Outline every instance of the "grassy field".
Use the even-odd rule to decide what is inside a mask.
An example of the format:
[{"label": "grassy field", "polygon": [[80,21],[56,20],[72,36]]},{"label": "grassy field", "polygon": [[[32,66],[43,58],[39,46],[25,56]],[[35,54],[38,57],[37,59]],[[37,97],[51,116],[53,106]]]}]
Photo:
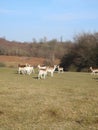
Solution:
[{"label": "grassy field", "polygon": [[59,73],[54,73],[54,77],[47,76],[45,80],[44,79],[40,80],[37,79],[37,73],[30,75],[18,75],[17,73],[17,69],[13,68],[0,68],[0,130],[98,130],[98,75],[94,76],[89,73],[87,73],[67,72],[58,74]]}]

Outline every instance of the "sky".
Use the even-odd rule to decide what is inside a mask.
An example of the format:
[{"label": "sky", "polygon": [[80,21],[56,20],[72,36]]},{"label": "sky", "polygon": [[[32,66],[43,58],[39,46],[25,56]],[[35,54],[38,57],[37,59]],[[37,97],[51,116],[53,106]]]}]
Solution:
[{"label": "sky", "polygon": [[34,39],[38,41],[43,38],[46,37],[48,41],[49,40],[55,39],[60,40],[61,36],[63,41],[71,40],[78,34],[85,33],[89,33],[87,32],[93,33],[98,32],[98,0],[0,0],[0,37],[3,37],[11,41],[30,42]]}]

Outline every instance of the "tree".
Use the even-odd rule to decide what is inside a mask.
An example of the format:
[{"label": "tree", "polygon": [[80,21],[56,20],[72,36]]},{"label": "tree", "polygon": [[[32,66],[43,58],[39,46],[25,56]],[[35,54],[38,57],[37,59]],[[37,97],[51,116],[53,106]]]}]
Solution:
[{"label": "tree", "polygon": [[74,40],[74,44],[70,51],[66,54],[64,56],[61,60],[61,67],[62,65],[65,69],[69,69],[72,68],[77,71],[81,71],[85,69],[86,71],[90,66],[94,66],[94,67],[98,66],[98,41],[97,43],[98,39],[97,41],[98,36],[97,38],[92,34],[81,34],[83,35],[76,36]]}]

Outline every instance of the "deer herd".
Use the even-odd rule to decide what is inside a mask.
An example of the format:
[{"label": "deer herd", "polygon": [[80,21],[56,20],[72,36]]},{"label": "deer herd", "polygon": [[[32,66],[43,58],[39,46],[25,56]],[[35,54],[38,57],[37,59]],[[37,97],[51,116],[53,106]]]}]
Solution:
[{"label": "deer herd", "polygon": [[[64,71],[63,67],[58,66],[60,65],[48,66],[41,66],[40,63],[37,67],[38,72],[37,70],[38,77],[37,75],[38,79],[45,79],[48,74],[50,73],[50,76],[53,77],[55,71],[57,68],[58,73],[61,73],[59,72],[63,73]],[[35,73],[34,68],[34,67],[28,64],[22,65],[19,64],[18,67],[18,74],[26,74],[30,75],[31,73]],[[89,68],[91,72],[91,75],[96,75],[97,74],[98,76],[98,68],[89,67],[91,68]]]},{"label": "deer herd", "polygon": [[[49,66],[44,66],[38,65],[37,68],[38,72],[37,70],[38,76],[37,75],[38,79],[45,79],[48,74],[50,73],[50,76],[53,77],[53,75],[56,69],[58,70],[58,73],[62,72],[63,74],[64,69],[63,71],[63,67],[59,67],[59,65]],[[26,74],[30,75],[31,73],[35,73],[34,68],[34,67],[28,64],[24,65],[20,65],[19,63],[18,68],[18,74]]]}]

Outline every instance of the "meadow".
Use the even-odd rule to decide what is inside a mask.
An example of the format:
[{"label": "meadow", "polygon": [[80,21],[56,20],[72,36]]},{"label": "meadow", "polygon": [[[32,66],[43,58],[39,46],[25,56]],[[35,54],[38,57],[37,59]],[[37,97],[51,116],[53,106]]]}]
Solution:
[{"label": "meadow", "polygon": [[54,73],[54,76],[52,77],[51,78],[49,74],[45,79],[38,80],[37,77],[37,70],[35,74],[27,75],[22,75],[17,74],[17,68],[14,68],[0,67],[0,130],[98,130],[98,75],[94,76],[95,75],[90,75],[90,73],[78,72],[74,72]]}]

